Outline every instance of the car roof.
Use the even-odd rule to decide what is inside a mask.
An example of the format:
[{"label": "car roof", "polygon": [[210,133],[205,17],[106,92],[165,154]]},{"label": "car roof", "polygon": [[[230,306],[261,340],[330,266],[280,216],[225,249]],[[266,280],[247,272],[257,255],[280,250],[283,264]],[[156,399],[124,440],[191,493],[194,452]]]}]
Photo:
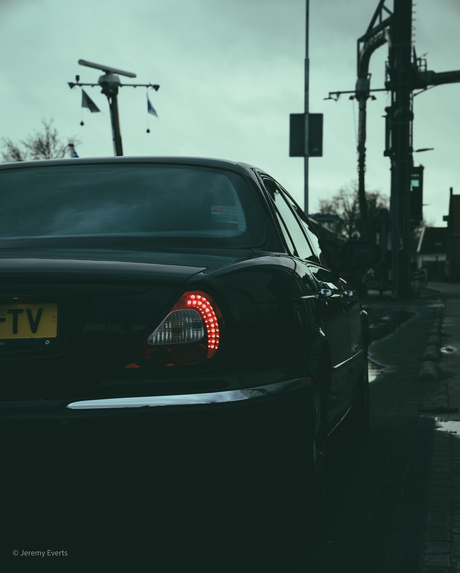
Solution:
[{"label": "car roof", "polygon": [[105,157],[75,158],[55,159],[6,163],[0,164],[0,170],[5,169],[27,168],[32,167],[46,167],[68,165],[87,165],[140,164],[161,164],[190,165],[219,168],[235,171],[247,175],[253,175],[254,170],[261,171],[254,167],[245,163],[228,160],[213,158],[178,156],[124,156],[122,157]]}]

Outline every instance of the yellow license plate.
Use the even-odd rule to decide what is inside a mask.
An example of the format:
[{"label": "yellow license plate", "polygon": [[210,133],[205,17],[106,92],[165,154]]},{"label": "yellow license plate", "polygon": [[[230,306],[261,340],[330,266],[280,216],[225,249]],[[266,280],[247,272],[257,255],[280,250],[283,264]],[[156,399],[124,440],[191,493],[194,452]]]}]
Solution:
[{"label": "yellow license plate", "polygon": [[57,338],[57,319],[58,309],[56,303],[34,303],[32,304],[10,304],[6,305],[0,304],[0,339],[12,339],[53,338]]}]

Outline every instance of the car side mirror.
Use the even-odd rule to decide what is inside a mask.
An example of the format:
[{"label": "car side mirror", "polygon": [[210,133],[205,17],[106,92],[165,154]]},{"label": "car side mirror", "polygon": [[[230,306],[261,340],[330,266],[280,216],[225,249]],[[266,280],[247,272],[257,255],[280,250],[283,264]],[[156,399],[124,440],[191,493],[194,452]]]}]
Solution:
[{"label": "car side mirror", "polygon": [[351,242],[344,243],[340,249],[338,255],[339,265],[344,269],[355,270],[369,268],[376,264],[381,259],[381,249],[377,244],[364,241],[349,241]]}]

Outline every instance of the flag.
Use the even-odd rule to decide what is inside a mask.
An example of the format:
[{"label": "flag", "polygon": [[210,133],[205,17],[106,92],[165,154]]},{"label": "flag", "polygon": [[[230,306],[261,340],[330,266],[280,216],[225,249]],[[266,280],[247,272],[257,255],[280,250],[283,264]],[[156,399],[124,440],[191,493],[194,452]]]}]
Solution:
[{"label": "flag", "polygon": [[70,152],[70,157],[73,158],[77,158],[79,157],[76,151],[73,143],[69,143],[68,145]]},{"label": "flag", "polygon": [[83,89],[82,90],[82,106],[83,108],[87,108],[92,112],[90,113],[100,112],[100,110],[97,106]]},{"label": "flag", "polygon": [[152,114],[153,115],[158,118],[158,115],[156,111],[152,105],[149,99],[148,93],[147,95],[147,105],[148,113]]}]

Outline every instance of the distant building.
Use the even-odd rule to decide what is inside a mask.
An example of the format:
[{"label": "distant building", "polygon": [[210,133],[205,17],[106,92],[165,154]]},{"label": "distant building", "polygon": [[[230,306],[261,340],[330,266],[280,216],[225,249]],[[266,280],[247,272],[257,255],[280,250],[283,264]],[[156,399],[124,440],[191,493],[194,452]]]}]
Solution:
[{"label": "distant building", "polygon": [[310,216],[314,219],[314,220],[331,231],[336,235],[339,236],[343,235],[343,219],[339,215],[335,214],[329,214],[317,213]]},{"label": "distant building", "polygon": [[449,214],[443,218],[447,223],[447,259],[446,268],[448,280],[456,281],[460,281],[460,195],[454,195],[452,187],[450,190]]},{"label": "distant building", "polygon": [[446,227],[428,227],[424,226],[422,230],[418,244],[416,255],[418,270],[425,270],[427,280],[444,280],[446,276],[447,244],[448,230]]}]

